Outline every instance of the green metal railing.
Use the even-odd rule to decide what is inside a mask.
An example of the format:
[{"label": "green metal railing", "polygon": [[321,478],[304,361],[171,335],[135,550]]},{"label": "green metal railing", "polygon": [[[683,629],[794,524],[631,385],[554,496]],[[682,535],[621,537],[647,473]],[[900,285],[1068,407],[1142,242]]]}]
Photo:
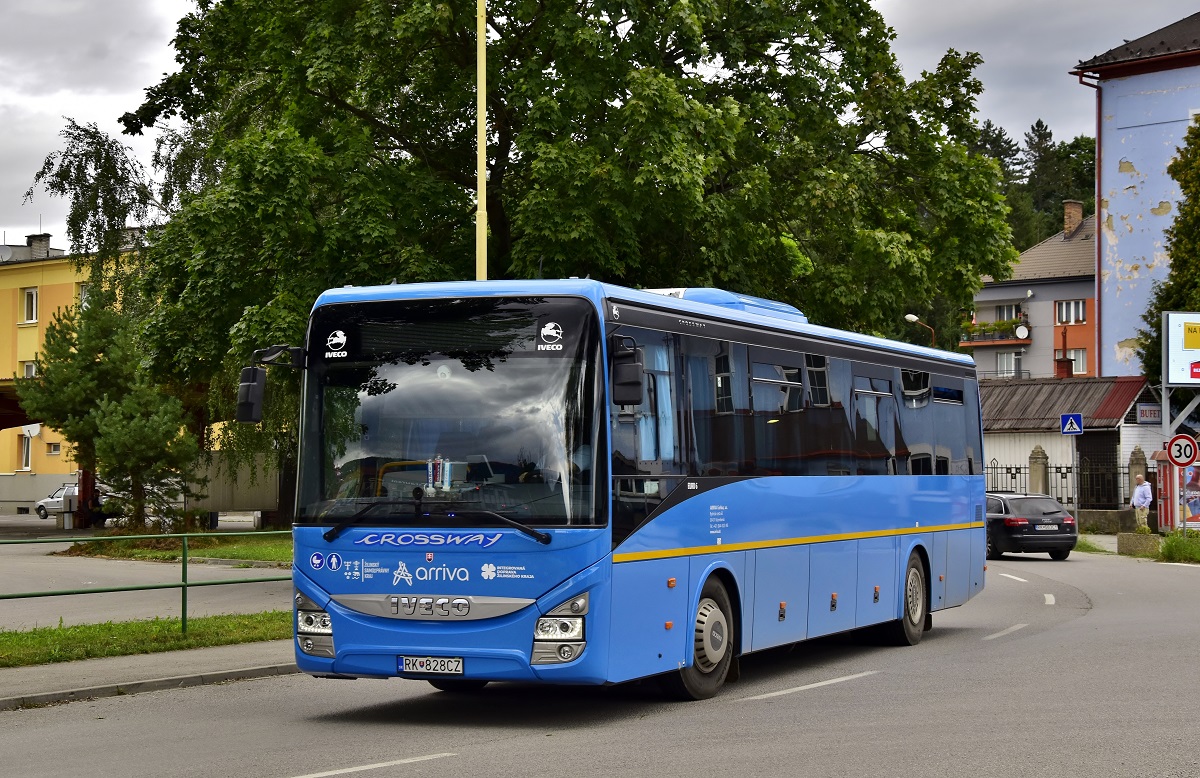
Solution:
[{"label": "green metal railing", "polygon": [[[288,581],[292,580],[292,575],[201,581],[188,581],[189,539],[193,537],[213,538],[215,533],[172,533],[168,534],[88,537],[48,538],[13,540],[0,540],[0,545],[53,544],[99,542],[118,542],[134,540],[182,538],[181,565],[181,580],[177,582],[129,586],[101,587],[4,594],[0,592],[0,600],[25,599],[31,598],[170,589],[181,589],[181,616],[182,634],[187,634],[187,619],[188,589],[196,587]],[[218,537],[291,535],[290,530],[273,530],[269,531],[220,532]]]}]

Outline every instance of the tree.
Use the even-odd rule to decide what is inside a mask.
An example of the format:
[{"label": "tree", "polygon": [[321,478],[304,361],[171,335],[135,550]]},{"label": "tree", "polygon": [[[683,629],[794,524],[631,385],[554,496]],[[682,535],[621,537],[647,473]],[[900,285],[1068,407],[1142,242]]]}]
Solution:
[{"label": "tree", "polygon": [[[1166,247],[1171,263],[1164,282],[1155,284],[1150,303],[1143,319],[1146,327],[1139,331],[1138,353],[1145,375],[1152,385],[1162,381],[1162,315],[1164,311],[1200,311],[1200,124],[1193,123],[1188,130],[1178,156],[1168,165],[1167,172],[1179,184],[1181,195],[1176,216],[1166,232]],[[1179,393],[1177,398],[1186,402],[1191,394]]]},{"label": "tree", "polygon": [[107,393],[120,394],[127,390],[131,377],[126,370],[128,356],[113,351],[116,334],[121,328],[120,318],[110,306],[92,305],[86,308],[72,307],[56,312],[47,327],[41,350],[36,359],[35,377],[17,380],[16,387],[21,405],[28,415],[60,431],[72,447],[72,455],[81,469],[94,472],[97,465],[95,443],[98,433],[95,412],[98,400]]},{"label": "tree", "polygon": [[185,428],[183,404],[177,399],[161,393],[144,375],[138,375],[126,393],[112,400],[106,395],[97,403],[94,414],[97,434],[95,446],[100,476],[129,508],[128,525],[145,528],[151,510],[159,516],[169,515],[180,496],[194,496],[187,480],[199,454],[199,443]]},{"label": "tree", "polygon": [[[818,323],[926,342],[901,317],[912,311],[949,334],[986,274],[1003,279],[1013,258],[998,163],[968,149],[980,139],[973,118],[979,56],[949,51],[934,71],[906,84],[890,50],[891,32],[870,3],[695,4],[500,0],[489,5],[487,170],[490,275],[516,277],[585,275],[634,286],[715,285],[795,303]],[[175,44],[181,69],[147,90],[145,104],[121,118],[127,133],[175,121],[155,161],[164,177],[154,192],[128,185],[116,193],[166,221],[150,233],[131,288],[139,305],[140,340],[151,377],[184,401],[192,419],[208,421],[199,406],[208,397],[214,418],[229,418],[237,369],[257,346],[302,340],[311,302],[325,287],[472,277],[475,22],[465,4],[432,6],[407,0],[323,0],[299,5],[278,0],[202,0],[179,24]],[[225,450],[294,452],[297,381],[274,371],[263,426],[224,425]],[[72,176],[62,191],[82,208],[97,183]]]},{"label": "tree", "polygon": [[1003,181],[1006,192],[1013,183],[1022,178],[1021,167],[1022,150],[1018,143],[1010,137],[1005,129],[996,125],[989,119],[981,125],[978,140],[969,146],[972,151],[995,160],[999,163],[1003,176]]},{"label": "tree", "polygon": [[[995,169],[962,151],[974,139],[975,55],[948,54],[933,73],[906,85],[890,50],[891,31],[867,2],[701,5],[543,2],[535,5],[512,0],[490,4],[488,178],[492,276],[587,275],[636,286],[717,285],[798,302],[817,321],[889,334],[903,333],[898,316],[936,289],[964,308],[982,272],[1002,276],[1010,259]],[[181,191],[181,206],[154,247],[149,277],[161,305],[151,322],[152,360],[163,371],[205,383],[266,340],[298,340],[311,299],[323,288],[352,283],[464,278],[472,276],[474,30],[470,7],[375,1],[294,4],[270,0],[205,3],[181,22],[175,43],[182,69],[148,90],[146,103],[121,119],[130,133],[175,116],[210,129],[206,169],[220,174]]]},{"label": "tree", "polygon": [[89,297],[89,305],[57,311],[48,327],[34,376],[16,381],[19,400],[28,414],[61,431],[72,448],[75,461],[86,471],[98,473],[130,509],[129,525],[146,526],[148,504],[161,509],[185,491],[188,476],[199,452],[195,437],[185,429],[182,404],[149,382],[141,366],[131,320],[111,304],[111,296],[99,289]]}]

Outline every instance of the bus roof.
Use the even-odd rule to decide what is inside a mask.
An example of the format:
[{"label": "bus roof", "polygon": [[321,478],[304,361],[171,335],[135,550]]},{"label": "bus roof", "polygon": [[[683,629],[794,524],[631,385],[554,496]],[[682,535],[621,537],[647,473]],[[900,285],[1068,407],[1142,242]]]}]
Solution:
[{"label": "bus roof", "polygon": [[324,291],[314,303],[314,308],[343,303],[455,297],[496,297],[542,295],[561,295],[588,298],[603,312],[607,300],[613,298],[654,308],[676,311],[792,333],[809,335],[823,339],[970,366],[974,365],[974,359],[968,355],[925,347],[813,324],[798,310],[788,304],[710,288],[679,288],[652,290],[638,290],[589,279],[569,278],[553,280],[506,280],[438,282],[373,286],[348,286]]}]

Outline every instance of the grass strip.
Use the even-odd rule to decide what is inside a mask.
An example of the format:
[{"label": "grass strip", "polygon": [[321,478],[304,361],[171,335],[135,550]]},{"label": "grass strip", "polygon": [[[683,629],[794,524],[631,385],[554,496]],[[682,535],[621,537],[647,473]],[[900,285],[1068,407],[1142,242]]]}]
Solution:
[{"label": "grass strip", "polygon": [[26,631],[0,630],[0,668],[36,665],[103,657],[122,656],[273,640],[288,639],[292,636],[291,611],[270,611],[256,614],[231,614],[188,618],[188,634],[182,634],[180,618],[159,618],[135,621],[37,628]]},{"label": "grass strip", "polygon": [[1083,537],[1078,537],[1074,551],[1089,553],[1112,554],[1109,550],[1090,541]]},{"label": "grass strip", "polygon": [[[218,533],[189,539],[189,557],[207,557],[285,563],[291,563],[293,556],[293,544],[290,536],[271,535],[260,538],[244,535],[223,538]],[[121,540],[119,534],[110,539],[75,544],[59,554],[73,556],[87,556],[150,561],[178,561],[182,555],[182,539],[168,538],[149,540]]]}]

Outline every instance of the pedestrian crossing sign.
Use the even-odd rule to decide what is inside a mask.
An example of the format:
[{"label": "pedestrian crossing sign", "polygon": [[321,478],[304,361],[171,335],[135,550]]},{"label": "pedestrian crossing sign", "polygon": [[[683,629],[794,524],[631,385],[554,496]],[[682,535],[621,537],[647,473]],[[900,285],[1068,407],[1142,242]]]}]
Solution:
[{"label": "pedestrian crossing sign", "polygon": [[1069,413],[1065,414],[1061,414],[1060,420],[1061,428],[1062,435],[1078,435],[1083,433],[1082,414],[1078,413]]}]

